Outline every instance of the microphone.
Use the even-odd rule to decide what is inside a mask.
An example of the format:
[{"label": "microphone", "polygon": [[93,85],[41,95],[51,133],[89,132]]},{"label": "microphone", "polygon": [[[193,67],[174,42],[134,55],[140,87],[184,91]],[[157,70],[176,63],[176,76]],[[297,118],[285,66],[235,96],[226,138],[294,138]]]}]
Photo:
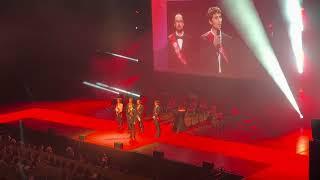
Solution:
[{"label": "microphone", "polygon": [[[219,38],[220,42],[219,47],[218,52],[219,50],[218,59],[219,63],[222,63],[220,62],[221,60],[221,55],[222,55],[224,59],[227,63],[229,62],[228,58],[225,53],[224,50],[223,44],[221,43],[223,43],[222,40],[223,40],[222,37],[222,33],[221,28],[219,32],[220,36]],[[219,71],[220,73],[220,68]],[[230,35],[229,37],[231,37]]]}]

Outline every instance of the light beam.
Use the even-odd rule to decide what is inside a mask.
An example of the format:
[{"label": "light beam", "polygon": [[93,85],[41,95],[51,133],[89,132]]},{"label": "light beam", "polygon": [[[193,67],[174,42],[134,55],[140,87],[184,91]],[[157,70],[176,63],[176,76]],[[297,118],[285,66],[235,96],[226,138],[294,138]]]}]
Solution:
[{"label": "light beam", "polygon": [[297,112],[302,119],[303,117],[297,103],[291,91],[287,81],[277,59],[269,41],[258,14],[252,1],[250,0],[223,0],[223,5],[227,12],[226,14],[231,21],[235,26],[241,34],[249,48],[251,49],[259,61],[281,90],[287,98],[293,107]]},{"label": "light beam", "polygon": [[138,59],[129,57],[114,53],[108,52],[102,52],[105,54],[111,55],[117,57],[128,60],[136,62],[140,62],[139,61]]},{"label": "light beam", "polygon": [[291,42],[292,49],[295,56],[296,64],[298,72],[301,74],[303,73],[304,63],[304,55],[302,38],[302,34],[304,27],[303,27],[302,6],[302,0],[281,0],[279,1],[282,11],[282,12],[287,22],[289,35]]},{"label": "light beam", "polygon": [[130,95],[137,97],[140,97],[140,95],[135,93],[130,92],[122,89],[110,86],[103,83],[97,82],[96,85],[103,87],[112,89],[117,91],[120,92]]},{"label": "light beam", "polygon": [[120,93],[116,91],[105,88],[102,87],[95,84],[84,81],[83,84],[87,85],[88,86],[92,87],[106,91],[116,94],[118,94],[119,96]]}]

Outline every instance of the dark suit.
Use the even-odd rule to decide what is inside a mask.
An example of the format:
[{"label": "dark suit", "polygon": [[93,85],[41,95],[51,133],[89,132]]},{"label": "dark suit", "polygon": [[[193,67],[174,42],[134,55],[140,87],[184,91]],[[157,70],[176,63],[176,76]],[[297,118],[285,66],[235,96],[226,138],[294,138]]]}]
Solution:
[{"label": "dark suit", "polygon": [[[198,66],[203,70],[207,72],[219,73],[218,72],[218,56],[219,52],[220,44],[216,47],[214,44],[214,38],[215,40],[214,34],[210,31],[209,31],[200,36],[200,63],[202,63]],[[223,47],[223,51],[220,51],[221,53],[221,61],[222,72],[224,72],[225,68],[229,62],[229,56],[227,52],[225,47],[228,46],[231,37],[226,34],[222,33]]]},{"label": "dark suit", "polygon": [[[123,125],[122,112],[123,114],[123,104],[121,103],[117,103],[116,106],[115,110],[116,114],[116,119],[118,123],[118,128],[121,129],[122,129]],[[121,107],[118,107],[119,106]]]},{"label": "dark suit", "polygon": [[[168,63],[169,69],[182,69],[188,67],[190,67],[191,62],[192,64],[192,59],[191,55],[192,53],[192,49],[191,44],[192,44],[191,40],[191,36],[185,33],[184,34],[182,37],[178,37],[176,34],[177,33],[173,33],[168,36]],[[180,39],[181,38],[183,41],[181,50],[178,44],[178,39]]]},{"label": "dark suit", "polygon": [[140,105],[137,105],[136,108],[136,117],[139,123],[140,131],[143,132],[144,128],[143,121],[143,117],[144,107],[141,103]]},{"label": "dark suit", "polygon": [[159,120],[160,110],[160,106],[158,105],[156,106],[154,106],[153,113],[153,119],[156,129],[156,137],[160,137],[160,127]]},{"label": "dark suit", "polygon": [[132,102],[131,107],[129,103],[128,103],[126,107],[126,115],[128,123],[128,128],[130,133],[130,137],[131,139],[135,139],[135,126],[134,128],[135,120],[136,112],[135,107],[133,103]]}]

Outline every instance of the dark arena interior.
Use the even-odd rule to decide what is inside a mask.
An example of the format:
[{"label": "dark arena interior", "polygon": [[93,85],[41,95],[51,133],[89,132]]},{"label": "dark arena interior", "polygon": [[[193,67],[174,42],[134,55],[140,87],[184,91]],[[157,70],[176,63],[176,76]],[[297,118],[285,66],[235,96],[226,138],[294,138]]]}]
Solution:
[{"label": "dark arena interior", "polygon": [[0,5],[0,77],[1,83],[0,106],[0,179],[7,180],[21,179],[26,180],[112,179],[127,180],[139,179],[169,180],[192,179],[196,180],[227,179],[320,179],[320,154],[320,50],[320,3],[316,0],[99,0],[1,0]]}]

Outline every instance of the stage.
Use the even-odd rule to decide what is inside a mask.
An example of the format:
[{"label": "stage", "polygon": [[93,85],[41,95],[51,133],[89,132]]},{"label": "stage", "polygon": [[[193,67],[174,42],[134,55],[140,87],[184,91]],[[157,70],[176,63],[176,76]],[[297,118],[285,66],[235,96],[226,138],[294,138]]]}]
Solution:
[{"label": "stage", "polygon": [[308,179],[308,143],[311,136],[311,131],[306,122],[293,121],[292,125],[288,126],[284,121],[272,129],[268,124],[277,124],[278,119],[269,119],[267,123],[263,123],[254,119],[243,118],[236,121],[237,118],[232,118],[227,121],[221,129],[213,126],[209,123],[205,123],[199,126],[178,134],[172,131],[172,123],[161,123],[161,135],[159,139],[154,136],[155,128],[150,118],[145,120],[145,132],[142,134],[137,131],[137,140],[133,142],[129,140],[129,134],[126,127],[124,130],[117,130],[117,124],[110,113],[110,103],[99,100],[72,100],[72,101],[37,103],[23,104],[4,107],[0,117],[0,123],[10,123],[14,124],[23,119],[25,127],[47,132],[48,128],[53,129],[55,133],[80,141],[80,136],[85,136],[83,141],[113,148],[114,142],[123,142],[125,151],[132,151],[152,156],[153,150],[163,151],[165,158],[176,161],[179,161],[200,166],[203,161],[213,162],[216,168],[222,168],[227,171],[244,176],[247,179]]}]

